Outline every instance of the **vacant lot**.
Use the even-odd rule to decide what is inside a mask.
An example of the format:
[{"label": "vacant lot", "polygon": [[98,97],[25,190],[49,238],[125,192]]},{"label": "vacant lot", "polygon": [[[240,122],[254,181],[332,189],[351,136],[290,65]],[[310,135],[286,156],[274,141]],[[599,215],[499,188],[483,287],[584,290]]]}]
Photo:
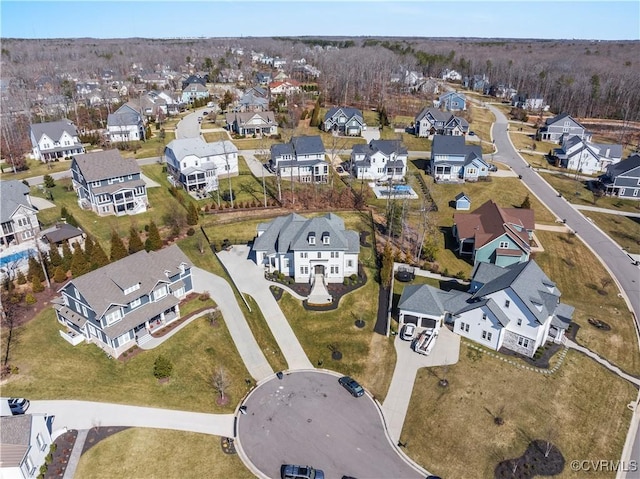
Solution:
[{"label": "vacant lot", "polygon": [[157,429],[131,428],[115,434],[103,440],[82,455],[75,476],[81,478],[110,479],[114,477],[149,478],[202,478],[204,470],[206,477],[220,478],[231,477],[240,479],[254,477],[245,467],[237,455],[228,455],[222,452],[219,437],[187,432]]},{"label": "vacant lot", "polygon": [[[401,439],[407,446],[405,451],[415,460],[442,477],[491,479],[495,467],[502,460],[519,457],[532,439],[550,439],[560,450],[566,461],[565,471],[559,477],[584,477],[584,472],[572,472],[569,466],[570,461],[577,458],[620,458],[631,414],[625,406],[636,398],[636,390],[631,384],[613,375],[586,356],[570,351],[560,369],[550,376],[518,368],[473,350],[463,344],[459,362],[445,370],[441,368],[420,369],[417,376]],[[612,473],[590,473],[589,477],[615,477]],[[444,377],[450,382],[447,388],[439,387],[438,380]],[[494,416],[503,417],[504,424],[499,426],[494,423]]]},{"label": "vacant lot", "polygon": [[583,214],[591,220],[624,249],[629,253],[634,254],[640,254],[640,218],[636,218],[618,215],[588,211],[583,211]]}]

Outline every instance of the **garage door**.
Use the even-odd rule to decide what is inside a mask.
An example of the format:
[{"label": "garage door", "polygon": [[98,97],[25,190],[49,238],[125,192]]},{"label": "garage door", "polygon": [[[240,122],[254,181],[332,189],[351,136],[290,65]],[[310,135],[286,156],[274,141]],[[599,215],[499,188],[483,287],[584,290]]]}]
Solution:
[{"label": "garage door", "polygon": [[408,324],[409,323],[413,324],[417,326],[419,325],[419,318],[415,316],[406,314],[403,316],[403,320],[404,324]]}]

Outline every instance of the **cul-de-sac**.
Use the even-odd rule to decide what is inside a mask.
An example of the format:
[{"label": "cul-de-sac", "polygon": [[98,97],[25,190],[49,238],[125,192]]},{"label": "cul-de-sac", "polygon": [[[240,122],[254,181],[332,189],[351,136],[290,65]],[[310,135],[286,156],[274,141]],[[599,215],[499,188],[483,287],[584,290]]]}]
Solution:
[{"label": "cul-de-sac", "polygon": [[352,36],[214,37],[158,39],[3,39],[1,80],[0,273],[1,284],[0,477],[5,478],[418,478],[639,478],[640,456],[640,83],[637,40],[612,41]]}]

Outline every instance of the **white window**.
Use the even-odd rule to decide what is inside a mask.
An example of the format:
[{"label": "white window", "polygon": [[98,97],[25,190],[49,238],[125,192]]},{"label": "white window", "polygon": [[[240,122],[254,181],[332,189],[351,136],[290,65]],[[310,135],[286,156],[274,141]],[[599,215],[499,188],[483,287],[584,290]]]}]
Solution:
[{"label": "white window", "polygon": [[352,268],[353,266],[353,260],[348,260],[347,262],[347,266],[348,268]]},{"label": "white window", "polygon": [[517,325],[520,326],[522,325],[522,319],[519,318],[517,321]]},{"label": "white window", "polygon": [[501,241],[499,244],[499,248],[505,249],[509,247],[509,242],[507,241]]},{"label": "white window", "polygon": [[308,253],[306,252],[301,252],[300,255],[301,258],[306,258],[308,257]]},{"label": "white window", "polygon": [[323,244],[327,245],[330,244],[330,237],[327,233],[327,235],[324,235],[322,239],[323,240]]},{"label": "white window", "polygon": [[76,289],[78,288],[74,288],[75,297],[78,299],[80,299],[80,295],[78,290]]},{"label": "white window", "polygon": [[468,333],[469,331],[469,324],[462,322],[460,322],[460,330],[461,330]]},{"label": "white window", "polygon": [[141,299],[139,298],[136,299],[130,302],[130,308],[133,309],[137,307],[141,304]]},{"label": "white window", "polygon": [[488,319],[487,318],[487,314],[485,313],[483,313],[482,318],[484,320]]},{"label": "white window", "polygon": [[321,252],[317,252],[317,258],[320,259],[321,259],[322,255],[322,254]]},{"label": "white window", "polygon": [[132,286],[124,290],[124,294],[127,295],[139,289],[141,284],[137,283]]},{"label": "white window", "polygon": [[166,296],[167,294],[167,288],[166,286],[162,286],[153,292],[154,300],[156,301]]},{"label": "white window", "polygon": [[25,462],[25,464],[29,473],[29,475],[33,475],[33,472],[34,474],[36,468],[30,456],[27,456],[27,458]]},{"label": "white window", "polygon": [[[636,197],[637,197],[640,190],[638,189],[634,189],[633,196]],[[640,181],[639,182],[640,184]]]},{"label": "white window", "polygon": [[288,258],[284,258],[283,261],[283,268],[288,268],[289,266],[289,260]]},{"label": "white window", "polygon": [[46,444],[41,434],[39,432],[36,437],[37,444],[38,448],[40,451],[44,451],[46,447]]},{"label": "white window", "polygon": [[489,341],[491,341],[492,335],[492,333],[483,330],[482,333],[482,339]]},{"label": "white window", "polygon": [[105,316],[106,324],[109,325],[121,319],[122,315],[120,309],[118,309],[114,311]]},{"label": "white window", "polygon": [[523,337],[519,337],[518,340],[518,345],[524,347],[524,348],[528,348],[529,346],[529,339]]},{"label": "white window", "polygon": [[510,300],[506,300],[505,303],[505,308],[509,308],[510,304]]},{"label": "white window", "polygon": [[315,245],[316,243],[315,235],[309,235],[308,240],[309,244],[311,245]]},{"label": "white window", "polygon": [[626,189],[625,188],[621,188],[620,191],[619,196],[624,196],[625,194]]},{"label": "white window", "polygon": [[86,307],[83,304],[82,306],[82,310],[83,316],[87,317],[88,315]]},{"label": "white window", "polygon": [[34,236],[33,232],[30,230],[26,230],[28,231],[24,231],[21,235],[23,240],[24,239],[28,239]]}]

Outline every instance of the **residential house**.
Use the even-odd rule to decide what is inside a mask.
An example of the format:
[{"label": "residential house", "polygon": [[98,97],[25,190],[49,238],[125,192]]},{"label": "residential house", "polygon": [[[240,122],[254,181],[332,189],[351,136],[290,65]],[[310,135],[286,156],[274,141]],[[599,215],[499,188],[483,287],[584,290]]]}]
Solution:
[{"label": "residential house", "polygon": [[273,82],[283,82],[289,79],[289,76],[283,71],[279,71],[273,78]]},{"label": "residential house", "polygon": [[140,167],[135,159],[126,159],[121,156],[119,150],[110,150],[88,153],[73,158],[71,166],[73,188],[78,196],[78,202],[81,208],[92,210],[101,216],[112,215],[136,214],[146,212],[148,205],[146,185],[141,175]]},{"label": "residential house", "polygon": [[300,83],[295,80],[291,79],[280,81],[275,81],[269,84],[269,90],[272,95],[283,95],[287,96],[301,91]]},{"label": "residential house", "polygon": [[325,115],[321,126],[324,131],[338,133],[351,136],[360,136],[365,129],[366,131],[366,125],[361,110],[355,108],[345,107],[333,107]]},{"label": "residential house", "polygon": [[9,180],[7,181],[0,181],[0,221],[1,227],[0,246],[5,247],[31,240],[36,237],[40,229],[39,222],[37,216],[38,211],[32,204],[29,193],[30,188],[20,181],[16,180]]},{"label": "residential house", "polygon": [[258,112],[267,111],[269,107],[268,92],[264,89],[260,87],[252,87],[243,94],[238,103],[237,111],[244,112]]},{"label": "residential house", "polygon": [[464,192],[460,192],[455,198],[455,208],[458,212],[459,211],[469,210],[471,205],[471,201],[468,195],[467,196]]},{"label": "residential house", "polygon": [[518,91],[510,86],[502,84],[493,84],[489,89],[489,95],[502,99],[511,101],[514,96],[518,94]]},{"label": "residential house", "polygon": [[85,236],[86,236],[82,230],[67,223],[58,223],[53,226],[42,231],[41,232],[41,237],[43,241],[53,247],[61,248],[65,242],[72,248],[76,243],[83,248]]},{"label": "residential house", "polygon": [[552,118],[546,120],[545,125],[540,128],[536,136],[538,140],[561,143],[564,137],[577,136],[583,140],[590,141],[592,136],[590,132],[587,131],[585,127],[566,113],[562,113]]},{"label": "residential house", "polygon": [[73,279],[60,289],[61,297],[56,300],[54,306],[58,321],[68,327],[68,332],[60,331],[61,336],[67,340],[79,336],[88,342],[95,344],[116,358],[133,346],[143,343],[150,338],[150,331],[180,319],[180,302],[192,289],[191,262],[176,244],[160,250],[148,252],[143,250]]},{"label": "residential house", "polygon": [[453,235],[457,243],[457,253],[461,256],[470,256],[474,263],[487,262],[503,266],[528,261],[531,253],[531,242],[535,225],[533,209],[513,208],[500,208],[493,200],[489,200],[471,213],[454,213]]},{"label": "residential house", "polygon": [[480,92],[484,93],[488,92],[490,87],[489,78],[484,74],[475,74],[475,75],[464,77],[463,82],[462,81],[463,86],[471,90]]},{"label": "residential house", "polygon": [[416,92],[421,92],[425,94],[432,95],[437,95],[440,91],[440,84],[437,79],[431,78],[427,78],[418,82],[415,86],[411,88],[411,91]]},{"label": "residential house", "polygon": [[35,159],[46,162],[81,154],[85,152],[84,148],[78,136],[77,127],[69,120],[65,119],[60,121],[31,124],[30,136],[32,147],[32,152]]},{"label": "residential house", "polygon": [[461,81],[462,79],[462,75],[458,72],[455,70],[445,69],[442,74],[441,76],[442,80],[451,81],[455,82],[456,81]]},{"label": "residential house", "polygon": [[403,180],[407,171],[408,154],[407,149],[403,146],[401,141],[395,140],[371,140],[369,144],[357,144],[353,146],[351,157],[351,169],[352,173],[356,178],[369,180],[394,181],[399,181]]},{"label": "residential house", "polygon": [[605,174],[600,177],[600,183],[606,195],[615,196],[622,198],[636,199],[640,199],[640,153],[635,153],[616,164],[609,165]]},{"label": "residential house", "polygon": [[218,81],[222,83],[238,83],[244,81],[244,75],[241,70],[237,69],[229,68],[225,68],[220,71],[218,75]]},{"label": "residential house", "polygon": [[274,112],[268,111],[255,111],[257,112],[233,113],[226,113],[226,128],[234,132],[239,135],[250,136],[267,136],[276,135],[278,131],[278,126],[275,117]]},{"label": "residential house", "polygon": [[209,143],[200,137],[193,138],[177,139],[173,140],[165,147],[164,154],[168,170],[175,180],[182,184],[187,191],[196,191],[201,190],[208,192],[218,190],[219,178],[225,178],[239,174],[238,163],[238,149],[233,143],[227,140]]},{"label": "residential house", "polygon": [[199,84],[204,87],[206,87],[207,80],[204,76],[190,75],[187,78],[183,79],[181,85],[181,89],[184,91],[188,89],[188,87],[194,84]]},{"label": "residential house", "polygon": [[298,137],[293,137],[289,143],[285,144],[275,144],[271,146],[271,152],[270,167],[283,179],[289,179],[293,181],[320,183],[326,183],[328,180],[328,163],[325,159],[325,149],[320,136],[302,136]]},{"label": "residential house", "polygon": [[181,97],[181,101],[184,103],[189,104],[197,100],[207,99],[210,95],[207,87],[198,82],[191,83],[183,89]]},{"label": "residential house", "polygon": [[256,75],[256,80],[258,84],[263,85],[267,85],[273,81],[272,76],[270,72],[258,72]]},{"label": "residential house", "polygon": [[125,104],[113,113],[108,115],[107,122],[107,127],[109,139],[112,144],[115,143],[137,141],[145,140],[145,129],[142,116],[139,111],[129,104]]},{"label": "residential house", "polygon": [[447,92],[442,95],[434,102],[434,106],[443,109],[447,111],[462,111],[466,110],[466,98],[464,94],[456,92]]},{"label": "residential house", "polygon": [[592,143],[577,136],[563,136],[561,142],[561,147],[554,149],[553,154],[559,161],[559,166],[586,174],[592,174],[606,171],[608,166],[617,163],[621,160],[622,152],[622,145],[602,144]]},{"label": "residential house", "polygon": [[435,135],[433,139],[430,163],[430,170],[436,182],[451,182],[474,181],[489,175],[489,165],[483,160],[481,147],[478,145],[466,145],[464,136],[453,136]]},{"label": "residential house", "polygon": [[344,220],[333,213],[308,219],[297,214],[293,213],[258,225],[256,238],[252,247],[256,263],[270,273],[279,272],[294,279],[296,283],[309,283],[319,275],[324,283],[342,283],[344,278],[358,274],[358,260],[360,248],[358,232],[345,229]]},{"label": "residential house", "polygon": [[426,285],[413,285],[405,288],[398,304],[400,327],[406,322],[417,323],[444,318],[445,322],[452,324],[454,332],[485,347],[495,350],[506,349],[532,358],[537,349],[549,341],[560,343],[571,321],[574,308],[559,301],[561,294],[554,282],[550,280],[533,260],[502,267],[488,263],[477,263],[472,273],[472,279],[468,292],[451,291],[445,292]]},{"label": "residential house", "polygon": [[517,108],[520,108],[531,111],[539,111],[545,109],[545,105],[544,98],[540,95],[530,96],[526,94],[515,94],[511,99],[511,105]]},{"label": "residential house", "polygon": [[464,118],[458,117],[448,112],[444,112],[438,109],[426,107],[415,117],[414,130],[417,137],[430,137],[434,135],[445,135],[462,136],[467,134],[469,130],[469,124]]},{"label": "residential house", "polygon": [[10,415],[10,410],[8,415],[3,414],[0,418],[0,477],[8,479],[34,479],[40,476],[40,467],[45,464],[45,459],[50,451],[50,447],[53,442],[52,433],[54,416],[36,413],[17,415]]}]

